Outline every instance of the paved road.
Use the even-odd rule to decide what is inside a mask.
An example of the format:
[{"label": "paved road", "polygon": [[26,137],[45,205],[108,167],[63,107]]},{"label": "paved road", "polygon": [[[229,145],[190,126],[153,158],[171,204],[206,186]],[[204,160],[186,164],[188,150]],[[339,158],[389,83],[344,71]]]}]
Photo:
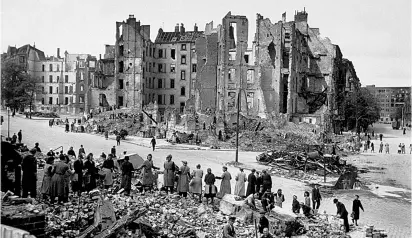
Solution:
[{"label": "paved road", "polygon": [[[337,197],[346,205],[348,210],[351,210],[353,198],[355,194],[359,194],[367,213],[361,213],[361,219],[359,223],[361,226],[369,224],[387,230],[391,237],[411,237],[411,215],[410,213],[411,205],[410,201],[406,201],[395,198],[385,197],[379,197],[368,191],[350,190],[345,191],[338,191],[331,197],[324,198],[320,210],[321,212],[325,211],[330,214],[336,214],[336,208],[332,202],[332,198]],[[35,142],[39,142],[42,149],[46,150],[60,146],[64,146],[66,152],[69,146],[74,146],[76,153],[81,144],[85,147],[87,153],[91,152],[95,154],[95,157],[103,152],[108,153],[111,147],[117,143],[113,140],[106,140],[102,137],[94,135],[78,133],[65,133],[63,128],[59,127],[49,128],[47,120],[29,120],[24,118],[16,117],[11,119],[10,127],[11,133],[17,133],[19,129],[23,129],[23,142],[32,147]],[[143,156],[152,153],[154,158],[154,165],[161,167],[165,158],[168,154],[172,154],[175,162],[180,165],[182,160],[187,160],[191,168],[194,168],[196,164],[202,164],[202,169],[211,168],[216,175],[221,175],[221,166],[226,163],[234,160],[235,155],[233,151],[204,151],[182,150],[155,150],[154,152],[149,148],[123,142],[116,151],[120,152],[125,150],[129,152],[136,152]],[[292,197],[295,193],[300,201],[303,199],[303,191],[310,189],[300,182],[278,177],[273,177],[274,185],[274,189],[282,188],[286,199],[284,207],[291,207]],[[255,158],[258,153],[252,152],[239,152],[239,161],[253,167],[261,167],[255,163]],[[1,128],[1,135],[7,135],[7,117]],[[238,171],[234,168],[229,168],[229,172],[231,172],[233,178]],[[232,180],[232,188],[234,189],[234,180]],[[362,159],[366,158],[361,156]]]}]

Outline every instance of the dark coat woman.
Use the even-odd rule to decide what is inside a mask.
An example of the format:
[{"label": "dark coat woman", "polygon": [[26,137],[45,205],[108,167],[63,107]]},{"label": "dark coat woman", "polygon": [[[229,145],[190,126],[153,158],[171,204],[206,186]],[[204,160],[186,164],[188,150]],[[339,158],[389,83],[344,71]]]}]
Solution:
[{"label": "dark coat woman", "polygon": [[252,169],[252,171],[248,176],[248,183],[247,187],[246,196],[247,198],[250,194],[254,194],[256,193],[255,188],[256,190],[256,177],[254,173],[255,173],[255,169]]},{"label": "dark coat woman", "polygon": [[22,169],[23,173],[22,180],[23,197],[28,197],[29,193],[31,197],[35,198],[37,194],[36,184],[37,180],[37,164],[36,159],[34,156],[37,150],[33,149],[31,151],[30,149],[30,154],[24,157],[22,161]]},{"label": "dark coat woman", "polygon": [[263,183],[263,179],[262,178],[259,174],[259,172],[256,172],[256,187],[255,192],[259,194],[259,199],[261,199],[261,196],[264,194],[260,193],[260,191],[261,187]]},{"label": "dark coat woman", "polygon": [[357,222],[358,219],[359,221],[360,210],[361,208],[363,212],[364,210],[364,209],[362,205],[358,195],[356,195],[355,200],[354,199],[352,208],[353,214],[353,219],[356,226],[358,225]]},{"label": "dark coat woman", "polygon": [[93,155],[91,152],[86,158],[86,162],[84,163],[84,167],[86,170],[86,176],[85,187],[86,191],[90,191],[96,188],[97,168],[95,167],[95,163],[93,160]]},{"label": "dark coat woman", "polygon": [[69,189],[65,175],[69,170],[70,172],[69,167],[66,162],[66,158],[62,155],[59,162],[53,167],[52,172],[54,174],[51,181],[51,202],[53,203],[56,197],[58,197],[60,203],[61,202],[66,202],[68,199]]},{"label": "dark coat woman", "polygon": [[215,177],[210,168],[208,168],[207,171],[207,173],[204,179],[205,185],[205,192],[204,196],[207,200],[206,201],[207,204],[210,197],[213,205],[214,196],[215,197],[217,193],[217,189],[215,185],[214,184],[216,180]]},{"label": "dark coat woman", "polygon": [[125,160],[122,165],[121,169],[122,173],[122,177],[121,188],[123,188],[125,190],[125,194],[128,195],[130,195],[131,185],[131,181],[134,169],[133,164],[129,162],[129,156],[127,156],[123,159]]},{"label": "dark coat woman", "polygon": [[51,193],[51,180],[53,175],[52,172],[54,160],[54,157],[51,156],[47,158],[47,162],[44,168],[44,175],[41,188],[41,192],[43,196],[43,199],[46,199]]},{"label": "dark coat woman", "polygon": [[73,164],[75,175],[73,176],[78,177],[73,180],[72,181],[72,188],[73,192],[78,192],[79,196],[83,190],[83,170],[84,164],[82,158],[82,156],[79,156],[79,157]]}]

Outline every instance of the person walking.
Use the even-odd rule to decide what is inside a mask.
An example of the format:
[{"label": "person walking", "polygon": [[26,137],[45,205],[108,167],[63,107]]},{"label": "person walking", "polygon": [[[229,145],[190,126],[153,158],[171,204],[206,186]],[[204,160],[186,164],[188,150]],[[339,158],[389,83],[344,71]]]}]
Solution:
[{"label": "person walking", "polygon": [[27,155],[23,158],[22,163],[22,169],[23,173],[22,182],[22,189],[23,191],[22,196],[23,198],[27,198],[30,192],[30,194],[31,198],[36,198],[37,192],[37,161],[34,155],[37,152],[34,148],[30,150],[30,154]]},{"label": "person walking", "polygon": [[262,177],[259,172],[256,171],[256,183],[255,192],[259,194],[259,198],[258,196],[259,200],[260,200],[263,194],[261,191],[261,186],[262,188],[263,181]]},{"label": "person walking", "polygon": [[40,191],[44,200],[50,198],[51,192],[51,180],[53,175],[52,172],[54,160],[54,158],[53,156],[49,156],[47,159],[46,165],[44,167],[44,174]]},{"label": "person walking", "polygon": [[108,130],[105,130],[105,139],[108,140],[109,133]]},{"label": "person walking", "polygon": [[237,174],[235,178],[236,182],[235,186],[234,195],[236,195],[242,198],[246,197],[245,196],[245,182],[247,181],[246,176],[246,175],[244,172],[243,168],[240,168],[240,172]]},{"label": "person walking", "polygon": [[166,160],[164,164],[164,173],[163,171],[164,177],[164,186],[166,190],[166,192],[170,192],[170,194],[173,194],[174,190],[175,180],[175,174],[177,171],[175,163],[172,160],[172,155],[169,154],[166,158]]},{"label": "person walking", "polygon": [[383,148],[384,146],[382,141],[379,146],[379,153],[382,153],[383,152]]},{"label": "person walking", "polygon": [[91,153],[89,153],[86,158],[86,160],[84,164],[85,170],[86,168],[85,181],[85,187],[86,191],[90,192],[92,190],[96,188],[96,178],[98,173],[96,168],[95,163],[93,160],[93,154]]},{"label": "person walking", "polygon": [[156,167],[153,165],[152,156],[153,155],[149,154],[144,162],[137,170],[144,169],[142,173],[143,174],[143,178],[142,180],[143,186],[146,191],[151,191],[153,188],[153,182],[154,180],[153,173],[152,169],[158,169],[160,168]]},{"label": "person walking", "polygon": [[387,141],[385,144],[385,154],[389,154],[389,145]]},{"label": "person walking", "polygon": [[380,137],[380,141],[382,141],[383,135],[384,134],[380,134],[379,137]]},{"label": "person walking", "polygon": [[189,185],[190,187],[189,191],[190,190],[191,191],[193,195],[198,195],[199,199],[199,203],[203,202],[202,201],[202,186],[203,170],[201,170],[201,166],[199,163],[194,171],[193,169],[192,176],[191,174],[192,179]]},{"label": "person walking", "polygon": [[401,148],[401,153],[404,154],[405,154],[405,145],[406,144],[402,143]]},{"label": "person walking", "polygon": [[21,129],[18,133],[18,141],[20,145],[22,141],[22,131]]},{"label": "person walking", "polygon": [[125,192],[125,195],[128,196],[130,195],[131,187],[131,181],[134,169],[133,164],[129,162],[129,156],[125,156],[124,161],[121,168],[122,174],[121,188],[123,188]]},{"label": "person walking", "polygon": [[217,189],[215,185],[214,184],[216,180],[215,181],[215,177],[210,168],[207,169],[207,174],[206,174],[204,179],[205,185],[205,192],[204,196],[206,199],[206,203],[207,205],[210,197],[211,201],[211,204],[214,204],[214,197],[215,197],[217,193]]},{"label": "person walking", "polygon": [[225,225],[223,229],[223,234],[222,238],[235,238],[236,236],[235,230],[234,227],[234,223],[236,219],[236,217],[232,216],[229,218],[228,224]]},{"label": "person walking", "polygon": [[121,137],[119,133],[116,137],[117,145],[118,147],[120,144]]},{"label": "person walking", "polygon": [[66,172],[70,172],[68,164],[65,161],[65,157],[61,153],[60,157],[60,161],[54,166],[52,171],[53,175],[51,182],[51,203],[53,204],[55,200],[56,196],[58,198],[58,202],[60,203],[67,202],[68,200],[69,189],[68,188],[68,184],[66,184]]},{"label": "person walking", "polygon": [[259,233],[261,233],[262,234],[264,229],[267,228],[269,228],[269,220],[265,217],[265,213],[267,213],[263,211],[259,213],[261,214],[260,215],[258,225],[258,229]]},{"label": "person walking", "polygon": [[263,193],[267,190],[270,190],[272,187],[272,181],[271,177],[267,172],[266,170],[263,170],[262,179],[262,186],[261,193]]},{"label": "person walking", "polygon": [[362,205],[358,195],[355,195],[355,201],[354,199],[352,208],[353,214],[353,220],[352,220],[355,224],[357,227],[358,225],[357,221],[359,220],[360,210],[361,208],[364,213],[364,209]]},{"label": "person walking", "polygon": [[150,143],[151,143],[153,151],[155,150],[156,142],[155,136],[152,137],[154,138],[152,138]]},{"label": "person walking", "polygon": [[254,194],[257,192],[255,191],[256,185],[256,178],[255,174],[256,170],[254,169],[253,168],[251,172],[248,176],[248,183],[246,192],[246,196],[247,198],[250,194]]},{"label": "person walking", "polygon": [[347,232],[349,232],[348,212],[347,211],[344,204],[338,201],[339,200],[335,198],[333,201],[334,204],[336,204],[337,210],[337,214],[339,218],[344,220],[344,225],[346,233]]},{"label": "person walking", "polygon": [[223,173],[222,176],[218,177],[217,176],[214,178],[219,179],[221,179],[222,180],[220,188],[220,192],[218,196],[219,198],[223,198],[225,194],[231,194],[231,189],[230,180],[232,179],[231,174],[227,171],[227,167],[225,166],[223,166],[222,171],[223,169]]},{"label": "person walking", "polygon": [[112,157],[116,157],[116,148],[114,145],[111,149],[111,154],[114,156]]},{"label": "person walking", "polygon": [[69,131],[69,124],[70,123],[66,122],[65,127],[65,132],[68,133]]},{"label": "person walking", "polygon": [[401,154],[402,150],[402,147],[401,142],[398,146],[398,154]]},{"label": "person walking", "polygon": [[315,186],[312,190],[312,201],[314,211],[315,209],[318,210],[320,206],[320,202],[322,199],[319,188],[319,184],[315,184]]},{"label": "person walking", "polygon": [[282,208],[282,205],[285,200],[283,193],[282,195],[282,190],[280,189],[279,188],[276,194],[274,194],[275,198],[275,205]]},{"label": "person walking", "polygon": [[404,127],[403,130],[403,135],[407,134],[406,133],[406,127]]},{"label": "person walking", "polygon": [[370,147],[371,145],[371,153],[374,153],[374,143],[372,141]]},{"label": "person walking", "polygon": [[85,155],[86,153],[85,154],[85,150],[82,144],[79,149],[78,153],[79,157],[81,153],[82,154]]},{"label": "person walking", "polygon": [[181,166],[178,172],[179,176],[177,188],[177,190],[180,196],[186,198],[189,190],[189,182],[191,177],[190,173],[190,169],[187,165],[187,161],[182,161],[183,165],[184,166]]},{"label": "person walking", "polygon": [[83,160],[83,154],[82,152],[74,162],[73,164],[74,174],[72,178],[72,189],[73,193],[77,193],[78,196],[80,196],[83,191],[83,169],[84,165]]}]

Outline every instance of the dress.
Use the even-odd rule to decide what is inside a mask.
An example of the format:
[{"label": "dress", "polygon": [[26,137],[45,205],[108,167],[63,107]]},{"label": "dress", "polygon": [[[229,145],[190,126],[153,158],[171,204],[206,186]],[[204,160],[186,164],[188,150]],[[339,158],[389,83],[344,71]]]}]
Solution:
[{"label": "dress", "polygon": [[213,173],[207,173],[204,180],[206,185],[205,186],[205,192],[204,197],[208,198],[212,198],[216,196],[217,190],[216,186],[214,185],[215,181],[215,177]]},{"label": "dress", "polygon": [[243,172],[241,172],[237,174],[235,178],[236,182],[235,188],[234,195],[236,195],[240,197],[244,197],[245,195],[245,182],[247,181],[246,176],[247,175]]},{"label": "dress", "polygon": [[363,211],[364,210],[360,200],[354,200],[353,203],[352,210],[354,214],[354,215],[353,219],[355,220],[359,220],[360,211],[360,207]]},{"label": "dress", "polygon": [[163,171],[164,177],[164,186],[167,187],[174,187],[175,179],[175,175],[176,167],[174,162],[172,161],[168,162],[167,160],[164,164],[164,173]]},{"label": "dress", "polygon": [[45,195],[50,195],[51,187],[52,171],[52,167],[54,167],[50,164],[46,164],[44,168],[44,175],[41,188],[41,193]]},{"label": "dress", "polygon": [[125,188],[123,189],[127,192],[130,192],[131,188],[131,183],[132,173],[134,169],[132,163],[128,162],[130,161],[125,161],[122,165],[121,172],[122,170],[122,177],[121,188]]},{"label": "dress", "polygon": [[283,194],[279,194],[277,193],[273,196],[275,196],[275,205],[282,208],[282,203],[285,201],[284,196]]},{"label": "dress", "polygon": [[187,166],[183,166],[181,167],[180,167],[178,183],[178,185],[177,189],[179,193],[184,193],[189,191],[190,170],[191,169]]},{"label": "dress", "polygon": [[268,174],[263,174],[262,177],[262,182],[263,192],[267,191],[265,190],[270,190],[272,187],[272,180],[270,175]]},{"label": "dress", "polygon": [[225,194],[231,194],[231,187],[230,180],[232,179],[231,174],[227,171],[226,171],[222,174],[221,179],[222,179],[220,189],[219,198],[223,198]]},{"label": "dress", "polygon": [[90,178],[90,181],[85,181],[89,183],[86,184],[86,190],[89,191],[90,191],[96,188],[97,185],[96,184],[97,170],[95,166],[95,162],[93,161],[87,160],[84,164],[85,169],[87,170],[86,175],[87,176]]},{"label": "dress", "polygon": [[152,168],[157,168],[153,165],[153,161],[146,160],[142,165],[141,168],[144,168],[143,173],[143,186],[153,186],[154,179],[153,176]]},{"label": "dress", "polygon": [[193,170],[192,175],[193,178],[191,182],[190,183],[190,192],[191,192],[195,194],[201,194],[202,192],[202,183],[203,171],[199,169],[195,169],[197,170]]},{"label": "dress", "polygon": [[77,175],[77,181],[72,181],[72,188],[73,192],[82,192],[83,190],[83,161],[79,159],[75,161],[74,160],[73,166],[75,174],[76,177]]},{"label": "dress", "polygon": [[256,176],[252,173],[248,175],[248,182],[246,194],[246,197],[250,195],[251,194],[255,194],[256,192]]},{"label": "dress", "polygon": [[65,176],[66,172],[69,170],[69,166],[64,162],[60,161],[55,165],[53,170],[54,174],[51,181],[51,196],[54,197],[68,197],[69,189],[68,191],[68,186]]}]

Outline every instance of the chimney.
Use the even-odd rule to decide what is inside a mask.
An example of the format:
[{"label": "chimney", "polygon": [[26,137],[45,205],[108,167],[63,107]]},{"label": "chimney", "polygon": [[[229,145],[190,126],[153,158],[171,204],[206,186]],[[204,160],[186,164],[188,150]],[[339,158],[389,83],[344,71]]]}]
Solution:
[{"label": "chimney", "polygon": [[179,23],[177,23],[175,27],[175,32],[179,32]]},{"label": "chimney", "polygon": [[57,48],[57,58],[60,58],[60,48]]},{"label": "chimney", "polygon": [[134,19],[134,15],[130,14],[129,15],[129,19]]},{"label": "chimney", "polygon": [[182,22],[180,28],[180,33],[182,34],[186,33],[185,32],[184,24]]},{"label": "chimney", "polygon": [[195,23],[194,27],[194,31],[197,32],[198,31],[198,27],[196,23]]},{"label": "chimney", "polygon": [[99,54],[99,60],[101,60],[101,54]]}]

